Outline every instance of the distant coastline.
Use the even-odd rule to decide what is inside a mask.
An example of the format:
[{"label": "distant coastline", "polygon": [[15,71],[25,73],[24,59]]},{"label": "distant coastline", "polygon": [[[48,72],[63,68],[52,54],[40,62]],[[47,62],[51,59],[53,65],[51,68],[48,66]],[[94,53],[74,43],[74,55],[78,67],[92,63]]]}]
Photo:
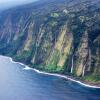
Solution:
[{"label": "distant coastline", "polygon": [[29,69],[33,70],[38,73],[43,74],[54,76],[64,78],[64,79],[72,81],[77,83],[83,86],[91,88],[100,89],[100,86],[96,85],[92,85],[89,83],[82,82],[78,80],[72,79],[74,78],[71,78],[68,76],[54,73],[50,73],[38,70],[34,68],[29,67],[26,65],[22,63],[13,61],[14,60],[10,57],[1,55],[0,56],[7,58],[13,63],[17,63],[26,67],[23,68],[26,70],[31,70]]}]

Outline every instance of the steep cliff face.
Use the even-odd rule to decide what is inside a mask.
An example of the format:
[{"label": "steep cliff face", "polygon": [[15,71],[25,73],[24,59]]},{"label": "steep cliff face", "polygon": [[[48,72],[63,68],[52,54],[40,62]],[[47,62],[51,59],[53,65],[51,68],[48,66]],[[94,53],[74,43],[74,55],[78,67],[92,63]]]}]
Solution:
[{"label": "steep cliff face", "polygon": [[[88,34],[89,33],[85,32],[82,37],[77,51],[76,52],[76,58],[77,56],[76,63],[76,72],[77,76],[82,76],[80,75],[84,76],[85,72],[85,70],[87,63],[87,59],[89,54],[89,50],[88,39]],[[87,67],[88,67],[88,66],[87,65]]]},{"label": "steep cliff face", "polygon": [[32,67],[51,72],[68,73],[81,77],[84,77],[85,79],[90,81],[95,79],[95,81],[100,81],[100,27],[100,1],[88,0],[51,0],[44,0],[43,2],[39,1],[35,3],[17,8],[11,9],[5,11],[0,14],[0,54],[7,55],[13,57],[16,61],[20,61],[29,65]]}]

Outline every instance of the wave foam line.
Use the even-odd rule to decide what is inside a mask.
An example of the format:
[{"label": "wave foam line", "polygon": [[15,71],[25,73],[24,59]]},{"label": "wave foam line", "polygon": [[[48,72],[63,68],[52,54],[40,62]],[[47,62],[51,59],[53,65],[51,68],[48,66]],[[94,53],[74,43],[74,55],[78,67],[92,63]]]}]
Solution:
[{"label": "wave foam line", "polygon": [[63,78],[71,81],[79,83],[81,85],[86,86],[84,87],[96,88],[100,89],[100,87],[92,85],[86,84],[82,82],[68,77],[64,75],[57,74],[49,73],[37,70],[38,69],[33,69],[34,71],[38,73],[43,74],[54,76]]},{"label": "wave foam line", "polygon": [[22,63],[13,61],[14,60],[10,57],[0,55],[2,57],[8,58],[12,63],[16,63],[24,66],[26,67],[22,69],[27,70],[33,70],[38,73],[41,74],[49,75],[63,78],[77,83],[86,87],[93,88],[95,88],[100,89],[100,87],[98,86],[86,84],[80,81],[67,77],[67,76],[54,73],[50,73],[37,70],[38,69],[31,68],[26,65]]},{"label": "wave foam line", "polygon": [[27,66],[24,66],[26,67],[22,69],[27,70],[31,70],[33,69]]}]

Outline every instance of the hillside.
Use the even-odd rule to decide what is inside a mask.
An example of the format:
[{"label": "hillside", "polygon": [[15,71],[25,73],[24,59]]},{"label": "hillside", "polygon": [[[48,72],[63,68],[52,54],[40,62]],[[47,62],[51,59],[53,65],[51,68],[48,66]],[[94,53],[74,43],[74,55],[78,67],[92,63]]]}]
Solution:
[{"label": "hillside", "polygon": [[66,74],[74,76],[90,82],[93,83],[97,82],[100,83],[100,1],[98,0],[49,0],[45,0],[41,1],[42,0],[26,5],[17,7],[9,9],[0,13],[0,54],[8,56],[11,56],[15,61],[19,61],[24,63],[30,66],[41,70],[50,72]]}]

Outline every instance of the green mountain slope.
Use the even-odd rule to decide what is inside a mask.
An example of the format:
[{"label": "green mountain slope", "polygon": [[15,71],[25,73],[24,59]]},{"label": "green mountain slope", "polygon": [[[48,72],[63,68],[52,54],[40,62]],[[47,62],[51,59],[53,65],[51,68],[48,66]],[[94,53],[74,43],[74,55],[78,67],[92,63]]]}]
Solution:
[{"label": "green mountain slope", "polygon": [[11,9],[9,9],[0,13],[0,54],[10,56],[14,58],[14,60],[22,62],[32,67],[33,67],[50,72],[54,72],[66,74],[70,74],[74,76],[79,77],[88,81],[96,82],[100,82],[100,4],[99,0],[93,1],[95,0],[42,0],[44,1],[39,1],[34,3],[18,7]]}]

